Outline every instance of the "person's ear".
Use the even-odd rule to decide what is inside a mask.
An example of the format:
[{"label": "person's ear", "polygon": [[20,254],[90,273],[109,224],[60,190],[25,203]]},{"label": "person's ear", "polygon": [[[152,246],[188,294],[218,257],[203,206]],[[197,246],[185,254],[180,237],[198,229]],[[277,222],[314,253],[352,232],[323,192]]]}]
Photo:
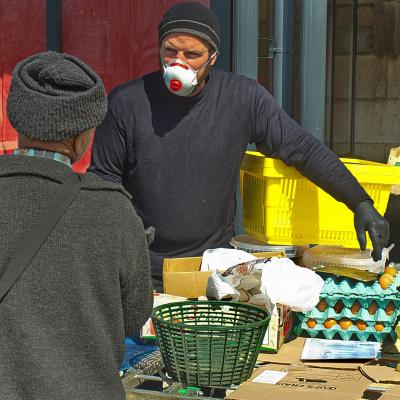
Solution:
[{"label": "person's ear", "polygon": [[74,137],[73,145],[76,158],[74,161],[75,162],[80,160],[86,151],[92,139],[95,128],[91,128],[91,129],[86,130],[75,136]]}]

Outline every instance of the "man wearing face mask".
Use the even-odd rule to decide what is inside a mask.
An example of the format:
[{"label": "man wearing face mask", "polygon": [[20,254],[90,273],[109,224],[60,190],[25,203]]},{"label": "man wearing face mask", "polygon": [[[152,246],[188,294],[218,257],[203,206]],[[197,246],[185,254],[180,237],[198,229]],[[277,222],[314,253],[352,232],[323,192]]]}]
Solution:
[{"label": "man wearing face mask", "polygon": [[276,101],[263,87],[253,80],[212,68],[217,59],[220,40],[220,31],[218,19],[210,9],[199,3],[190,2],[173,5],[164,15],[158,27],[161,69],[115,88],[109,96],[109,109],[103,124],[97,129],[93,146],[91,170],[109,180],[123,184],[133,197],[133,203],[145,226],[154,226],[156,231],[151,249],[153,284],[160,289],[162,284],[162,263],[164,258],[198,256],[210,248],[227,247],[234,233],[235,194],[240,166],[248,144],[255,143],[258,150],[267,156],[282,159],[286,164],[295,166],[300,172],[338,200],[345,203],[355,214],[355,225],[361,248],[365,248],[365,231],[369,232],[374,248],[373,259],[380,259],[382,249],[388,239],[388,224],[375,210],[371,199],[333,152],[304,130],[282,110]]}]

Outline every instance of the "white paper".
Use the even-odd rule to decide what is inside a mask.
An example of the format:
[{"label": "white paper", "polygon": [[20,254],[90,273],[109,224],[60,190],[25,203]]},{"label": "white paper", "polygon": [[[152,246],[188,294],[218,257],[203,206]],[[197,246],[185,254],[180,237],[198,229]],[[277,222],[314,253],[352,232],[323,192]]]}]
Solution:
[{"label": "white paper", "polygon": [[305,343],[301,358],[303,360],[319,360],[342,359],[374,359],[380,357],[380,350],[381,344],[378,342],[356,341],[331,340],[323,339],[307,338]]},{"label": "white paper", "polygon": [[277,383],[288,374],[287,373],[286,371],[276,371],[268,370],[263,372],[262,373],[252,380],[252,382],[262,383],[271,384],[275,384]]}]

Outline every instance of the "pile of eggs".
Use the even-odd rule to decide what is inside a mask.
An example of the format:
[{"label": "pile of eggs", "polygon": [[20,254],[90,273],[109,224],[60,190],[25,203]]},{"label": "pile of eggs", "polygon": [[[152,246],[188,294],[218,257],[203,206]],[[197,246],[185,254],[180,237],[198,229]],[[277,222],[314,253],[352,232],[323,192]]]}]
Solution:
[{"label": "pile of eggs", "polygon": [[388,288],[393,281],[395,276],[397,275],[397,270],[395,267],[391,266],[387,266],[384,271],[384,273],[380,276],[379,281],[378,281],[382,289],[385,290]]},{"label": "pile of eggs", "polygon": [[[332,318],[328,318],[323,321],[322,324],[326,329],[330,329],[337,325],[344,330],[348,330],[351,326],[355,326],[358,330],[362,331],[366,330],[368,326],[366,322],[360,319],[354,321],[348,317],[344,317],[339,319]],[[397,270],[392,266],[387,266],[378,281],[383,290],[387,289],[393,281],[395,276],[397,275]],[[379,306],[374,299],[369,305],[367,309],[369,314],[372,316],[377,312]],[[387,315],[390,316],[395,312],[396,308],[395,304],[391,301],[389,301],[384,310]],[[355,300],[350,309],[352,314],[357,315],[361,308],[361,303]],[[322,298],[316,306],[316,307],[320,312],[324,312],[328,306],[326,300]],[[343,301],[339,299],[333,307],[334,311],[338,314],[340,314],[344,307]],[[383,331],[385,327],[382,321],[376,321],[373,326],[375,331],[379,332]],[[306,322],[308,328],[312,329],[316,327],[318,323],[316,319],[310,317]]]},{"label": "pile of eggs", "polygon": [[[362,320],[356,320],[354,323],[350,318],[344,317],[338,320],[331,318],[327,318],[322,324],[326,329],[330,329],[337,324],[344,330],[348,330],[350,326],[354,325],[361,331],[365,330],[367,326],[366,322]],[[385,308],[385,312],[389,317],[393,314],[395,310],[395,305],[391,300]],[[369,306],[368,309],[369,314],[374,315],[378,309],[378,305],[376,301],[372,301]],[[353,314],[357,315],[361,307],[360,303],[356,301],[350,309]],[[342,301],[340,300],[335,304],[334,309],[337,314],[341,313],[344,306]],[[323,298],[317,305],[318,310],[322,312],[325,310],[327,305],[325,300]],[[313,318],[309,318],[306,323],[309,328],[313,328],[317,325],[317,321]],[[374,325],[375,331],[382,331],[384,328],[384,323],[377,321]]]}]

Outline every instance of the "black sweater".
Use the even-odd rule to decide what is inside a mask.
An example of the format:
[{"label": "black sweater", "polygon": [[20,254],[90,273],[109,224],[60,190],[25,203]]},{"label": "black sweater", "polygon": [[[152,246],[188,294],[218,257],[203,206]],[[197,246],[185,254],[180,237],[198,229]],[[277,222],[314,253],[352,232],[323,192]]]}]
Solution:
[{"label": "black sweater", "polygon": [[153,225],[156,229],[156,237],[152,247],[153,278],[161,280],[161,265],[164,257],[200,256],[205,249],[226,246],[234,233],[235,194],[240,166],[248,144],[255,143],[259,151],[268,156],[280,158],[289,165],[293,165],[303,174],[353,210],[360,201],[370,198],[333,152],[304,130],[282,110],[275,100],[263,87],[253,80],[218,70],[212,70],[202,91],[193,97],[183,98],[169,93],[163,84],[161,72],[157,71],[115,88],[109,95],[109,109],[103,124],[97,129],[93,149],[91,170],[109,180],[121,182],[133,197],[133,203],[145,226]]}]

